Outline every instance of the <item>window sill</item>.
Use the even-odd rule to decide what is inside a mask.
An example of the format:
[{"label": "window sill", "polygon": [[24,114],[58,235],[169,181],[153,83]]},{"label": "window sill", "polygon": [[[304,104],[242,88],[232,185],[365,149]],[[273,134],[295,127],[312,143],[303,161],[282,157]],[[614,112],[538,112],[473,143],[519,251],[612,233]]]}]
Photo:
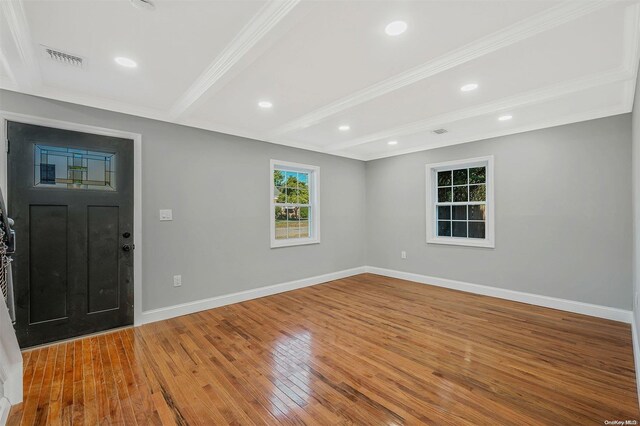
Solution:
[{"label": "window sill", "polygon": [[271,248],[276,248],[296,246],[306,245],[319,244],[321,240],[312,238],[306,238],[302,239],[280,240],[271,240]]},{"label": "window sill", "polygon": [[453,245],[460,246],[477,247],[486,248],[495,248],[495,242],[485,239],[471,240],[464,238],[431,238],[427,240],[427,244]]}]

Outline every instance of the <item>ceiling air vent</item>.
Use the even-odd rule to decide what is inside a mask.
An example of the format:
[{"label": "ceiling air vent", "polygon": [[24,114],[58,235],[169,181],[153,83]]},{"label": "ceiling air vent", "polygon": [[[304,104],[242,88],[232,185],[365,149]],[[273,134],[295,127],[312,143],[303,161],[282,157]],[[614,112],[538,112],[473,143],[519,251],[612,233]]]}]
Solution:
[{"label": "ceiling air vent", "polygon": [[446,129],[442,128],[438,129],[436,129],[431,132],[435,134],[439,135],[442,134],[449,132]]},{"label": "ceiling air vent", "polygon": [[83,68],[84,64],[84,58],[80,57],[81,56],[71,54],[55,49],[46,46],[42,46],[45,56],[50,59],[54,61],[59,63],[76,67]]}]

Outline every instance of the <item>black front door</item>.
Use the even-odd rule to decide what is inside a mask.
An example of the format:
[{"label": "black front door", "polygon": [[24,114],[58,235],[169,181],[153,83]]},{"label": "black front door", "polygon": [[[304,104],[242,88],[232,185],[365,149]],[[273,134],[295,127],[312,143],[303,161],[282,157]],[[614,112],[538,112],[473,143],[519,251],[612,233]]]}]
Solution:
[{"label": "black front door", "polygon": [[21,346],[25,347],[131,324],[133,320],[133,145],[130,140],[11,122],[7,122],[7,134],[9,142],[8,167],[8,211],[15,222],[16,248],[13,267],[16,304],[16,332]]}]

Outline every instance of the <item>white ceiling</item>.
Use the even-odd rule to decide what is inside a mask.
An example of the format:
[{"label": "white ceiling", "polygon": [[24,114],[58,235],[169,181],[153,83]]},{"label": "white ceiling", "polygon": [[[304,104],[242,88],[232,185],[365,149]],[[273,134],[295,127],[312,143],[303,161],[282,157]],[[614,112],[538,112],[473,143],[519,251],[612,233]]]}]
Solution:
[{"label": "white ceiling", "polygon": [[[64,1],[0,0],[0,87],[11,90],[354,158],[367,160],[623,113],[631,111],[640,54],[640,5],[638,1],[379,1],[301,1],[297,0],[227,1],[155,1],[155,11],[138,10],[127,0],[86,0]],[[85,58],[84,68],[55,63],[43,53],[43,45]],[[383,29],[393,20],[407,21],[407,32],[390,38]],[[113,62],[116,55],[134,59],[139,67],[127,70]],[[474,81],[479,89],[461,93],[460,86]],[[256,105],[262,99],[274,103],[267,111]],[[509,122],[496,120],[505,113],[514,116]],[[431,131],[443,127],[449,132],[438,136]],[[344,123],[352,128],[344,133],[337,128]]]}]

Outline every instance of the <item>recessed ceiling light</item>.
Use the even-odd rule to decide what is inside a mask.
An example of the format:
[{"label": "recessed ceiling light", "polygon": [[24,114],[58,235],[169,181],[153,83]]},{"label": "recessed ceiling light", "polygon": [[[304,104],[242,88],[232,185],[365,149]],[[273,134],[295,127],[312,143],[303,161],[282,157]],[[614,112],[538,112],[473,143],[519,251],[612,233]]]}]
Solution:
[{"label": "recessed ceiling light", "polygon": [[508,115],[503,115],[498,118],[499,121],[507,121],[512,119],[513,118],[512,115],[510,115],[506,114]]},{"label": "recessed ceiling light", "polygon": [[387,144],[390,145],[397,145],[398,143],[398,141],[396,140],[390,140],[392,141],[388,141]]},{"label": "recessed ceiling light", "polygon": [[395,36],[399,35],[403,33],[407,30],[407,23],[403,21],[393,21],[386,26],[385,31],[387,35],[391,36]]},{"label": "recessed ceiling light", "polygon": [[116,63],[124,67],[131,68],[135,68],[137,67],[137,63],[133,60],[125,57],[115,57],[114,59]]},{"label": "recessed ceiling light", "polygon": [[337,128],[341,131],[346,131],[350,130],[350,126],[348,125],[341,125]]},{"label": "recessed ceiling light", "polygon": [[267,109],[272,108],[273,104],[271,102],[267,101],[261,101],[257,103],[260,108]]},{"label": "recessed ceiling light", "polygon": [[464,85],[459,89],[464,92],[472,91],[478,88],[478,84],[476,83],[469,83]]}]

